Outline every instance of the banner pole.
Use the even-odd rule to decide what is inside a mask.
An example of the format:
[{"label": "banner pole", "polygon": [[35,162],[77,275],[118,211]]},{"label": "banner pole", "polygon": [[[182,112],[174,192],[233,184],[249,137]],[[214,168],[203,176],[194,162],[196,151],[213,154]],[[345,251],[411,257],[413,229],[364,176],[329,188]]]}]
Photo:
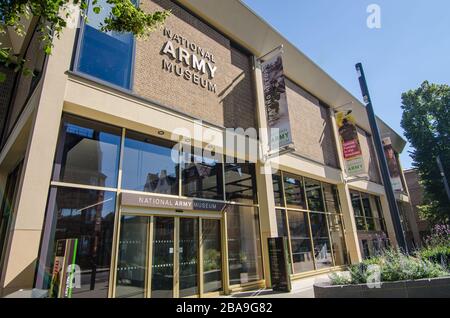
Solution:
[{"label": "banner pole", "polygon": [[356,68],[363,97],[373,137],[375,148],[379,161],[380,168],[387,199],[389,206],[398,243],[401,249],[406,253],[408,253],[408,249],[401,221],[400,214],[396,200],[390,177],[388,165],[385,156],[381,138],[369,92],[362,64],[356,64]]}]

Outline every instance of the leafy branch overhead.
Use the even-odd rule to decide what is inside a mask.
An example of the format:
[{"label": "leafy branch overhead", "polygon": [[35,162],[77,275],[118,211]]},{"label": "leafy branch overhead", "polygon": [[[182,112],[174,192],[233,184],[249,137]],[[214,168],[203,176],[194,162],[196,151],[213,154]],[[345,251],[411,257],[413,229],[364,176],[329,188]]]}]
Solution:
[{"label": "leafy branch overhead", "polygon": [[[0,5],[0,37],[6,35],[8,29],[13,31],[21,37],[25,37],[27,31],[25,23],[33,18],[38,18],[37,31],[40,36],[43,51],[47,54],[51,54],[53,46],[53,40],[59,37],[67,26],[67,22],[73,14],[79,14],[73,8],[78,8],[83,19],[87,20],[89,0],[1,0]],[[91,0],[92,13],[99,14],[104,10],[110,10],[101,24],[101,30],[107,32],[129,32],[138,37],[146,37],[163,23],[170,14],[170,11],[158,11],[147,13],[134,4],[134,0]],[[26,61],[21,57],[15,54],[12,47],[0,42],[0,64],[6,66],[15,65],[15,71],[22,71],[29,75],[32,72],[24,67]],[[6,75],[0,72],[0,82],[6,80]]]}]

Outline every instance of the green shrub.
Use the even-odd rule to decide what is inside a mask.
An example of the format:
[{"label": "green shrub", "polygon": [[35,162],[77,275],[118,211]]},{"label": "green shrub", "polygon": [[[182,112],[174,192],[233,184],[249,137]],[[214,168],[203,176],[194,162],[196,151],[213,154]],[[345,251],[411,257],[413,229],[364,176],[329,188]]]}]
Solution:
[{"label": "green shrub", "polygon": [[[412,280],[441,277],[450,275],[440,264],[431,262],[428,258],[413,257],[394,250],[387,250],[383,255],[365,260],[358,264],[348,266],[349,278],[342,275],[330,275],[331,285],[360,284],[373,283],[374,278],[378,275],[381,282],[392,282],[397,281]],[[373,271],[379,271],[378,274]]]},{"label": "green shrub", "polygon": [[418,256],[423,259],[425,259],[437,264],[439,264],[448,269],[450,269],[450,246],[448,245],[446,246],[441,246],[429,247],[422,250],[418,252]]}]

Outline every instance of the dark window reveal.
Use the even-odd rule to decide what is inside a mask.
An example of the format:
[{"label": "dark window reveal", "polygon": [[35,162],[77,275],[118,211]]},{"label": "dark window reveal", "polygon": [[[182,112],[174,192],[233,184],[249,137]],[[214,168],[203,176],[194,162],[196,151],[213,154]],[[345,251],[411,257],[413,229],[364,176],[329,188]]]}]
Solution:
[{"label": "dark window reveal", "polygon": [[88,22],[84,25],[79,50],[78,71],[82,72],[97,78],[127,89],[131,89],[133,57],[134,47],[134,36],[130,33],[104,32],[100,31],[100,24],[110,13],[112,7],[103,0],[99,1],[103,9],[100,14],[95,14],[92,10],[92,5],[88,13]]}]

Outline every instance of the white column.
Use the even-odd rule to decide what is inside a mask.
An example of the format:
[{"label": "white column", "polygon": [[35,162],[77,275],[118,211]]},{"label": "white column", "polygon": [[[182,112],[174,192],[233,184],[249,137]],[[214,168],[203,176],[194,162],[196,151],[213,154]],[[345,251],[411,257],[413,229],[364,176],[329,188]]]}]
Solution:
[{"label": "white column", "polygon": [[[267,287],[271,287],[270,275],[270,271],[268,247],[268,238],[274,237],[278,237],[275,209],[275,205],[272,180],[271,167],[269,162],[259,162],[256,166],[256,170],[258,194],[260,208],[259,209],[260,226],[261,232],[263,264],[264,270],[264,275]],[[267,153],[269,144],[264,96],[262,73],[260,68],[255,61],[254,74],[254,80],[256,88],[256,94],[258,122],[260,128],[260,141],[262,145],[263,153]]]},{"label": "white column", "polygon": [[75,41],[76,29],[66,28],[59,39],[55,39],[53,53],[49,57],[43,80],[42,92],[36,109],[33,115],[33,122],[24,161],[22,179],[18,189],[16,209],[9,244],[9,253],[5,258],[5,264],[0,287],[4,295],[22,288],[31,288],[33,284],[41,237],[54,158],[63,107],[67,78],[66,71],[70,69],[70,64]]}]

